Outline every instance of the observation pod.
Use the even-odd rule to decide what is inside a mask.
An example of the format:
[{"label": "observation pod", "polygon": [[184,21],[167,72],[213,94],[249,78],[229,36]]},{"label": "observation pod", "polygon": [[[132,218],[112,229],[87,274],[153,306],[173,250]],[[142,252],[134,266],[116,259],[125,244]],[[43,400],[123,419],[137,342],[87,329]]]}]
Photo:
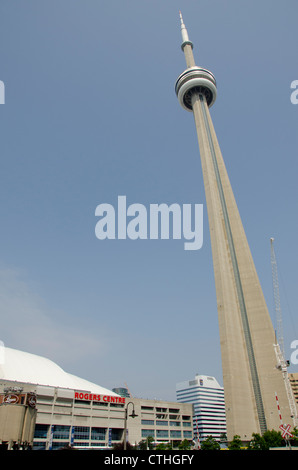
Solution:
[{"label": "observation pod", "polygon": [[209,108],[213,105],[216,99],[217,95],[217,91],[216,80],[213,74],[208,70],[198,66],[194,66],[185,70],[178,78],[175,85],[175,91],[179,101],[181,105],[184,109],[188,111],[192,111],[192,95],[195,93],[203,94],[206,98],[207,103]]}]

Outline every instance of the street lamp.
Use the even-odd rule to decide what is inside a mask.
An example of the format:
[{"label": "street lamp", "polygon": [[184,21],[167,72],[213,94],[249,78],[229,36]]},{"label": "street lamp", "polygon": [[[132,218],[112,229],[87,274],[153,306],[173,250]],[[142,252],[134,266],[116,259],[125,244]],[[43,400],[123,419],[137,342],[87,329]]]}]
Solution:
[{"label": "street lamp", "polygon": [[132,412],[129,416],[133,418],[137,417],[138,415],[135,413],[134,404],[133,402],[128,402],[125,409],[124,429],[124,443],[123,441],[124,446],[124,450],[126,450],[126,446],[127,442],[126,441],[127,427],[128,409],[128,405],[131,404],[132,404],[133,408]]}]

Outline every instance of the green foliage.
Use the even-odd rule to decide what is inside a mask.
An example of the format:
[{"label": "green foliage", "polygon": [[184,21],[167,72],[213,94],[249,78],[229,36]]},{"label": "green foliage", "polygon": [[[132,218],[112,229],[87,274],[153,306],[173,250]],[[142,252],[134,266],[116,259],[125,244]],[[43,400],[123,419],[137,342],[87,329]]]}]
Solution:
[{"label": "green foliage", "polygon": [[242,444],[242,442],[239,435],[235,435],[229,445],[229,447],[228,445],[229,450],[241,450]]},{"label": "green foliage", "polygon": [[218,442],[211,436],[207,436],[207,438],[202,442],[201,446],[201,450],[220,450],[220,446]]},{"label": "green foliage", "polygon": [[138,446],[140,450],[152,450],[154,447],[154,443],[153,445],[154,440],[152,436],[148,436],[146,439],[139,442]]},{"label": "green foliage", "polygon": [[283,438],[282,437],[281,432],[273,430],[267,430],[261,437],[258,433],[253,433],[252,438],[252,439],[249,444],[248,449],[251,450],[269,450],[269,448],[276,447],[281,447],[285,446],[285,442]]},{"label": "green foliage", "polygon": [[265,447],[265,443],[263,438],[260,434],[254,433],[253,432],[252,439],[249,444],[248,447],[249,450],[266,450]]},{"label": "green foliage", "polygon": [[[119,451],[123,451],[124,449],[124,444],[122,441],[121,443],[117,443],[113,445],[113,450]],[[127,450],[131,450],[135,447],[133,446],[128,442],[126,444],[126,448]]]},{"label": "green foliage", "polygon": [[156,450],[172,450],[172,446],[170,442],[168,443],[161,443],[156,446]]},{"label": "green foliage", "polygon": [[185,439],[179,443],[178,448],[180,450],[189,450],[191,447],[191,443],[186,439]]}]

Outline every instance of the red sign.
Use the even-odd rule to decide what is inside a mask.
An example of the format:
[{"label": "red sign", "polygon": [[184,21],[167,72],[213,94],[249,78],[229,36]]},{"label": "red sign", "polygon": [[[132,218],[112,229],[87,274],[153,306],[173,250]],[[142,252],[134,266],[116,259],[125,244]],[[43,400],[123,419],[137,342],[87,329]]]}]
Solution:
[{"label": "red sign", "polygon": [[28,405],[32,408],[35,408],[36,406],[36,396],[34,395],[29,395],[27,401]]},{"label": "red sign", "polygon": [[18,403],[19,399],[19,397],[17,395],[13,394],[9,394],[4,397],[3,402],[7,404],[14,404]]},{"label": "red sign", "polygon": [[284,438],[288,436],[291,437],[293,437],[293,434],[289,431],[291,427],[290,425],[280,425],[279,427],[282,431],[282,437]]},{"label": "red sign", "polygon": [[106,395],[95,394],[89,393],[75,392],[75,399],[90,401],[94,401],[108,403],[112,403],[125,404],[125,397],[112,396]]}]

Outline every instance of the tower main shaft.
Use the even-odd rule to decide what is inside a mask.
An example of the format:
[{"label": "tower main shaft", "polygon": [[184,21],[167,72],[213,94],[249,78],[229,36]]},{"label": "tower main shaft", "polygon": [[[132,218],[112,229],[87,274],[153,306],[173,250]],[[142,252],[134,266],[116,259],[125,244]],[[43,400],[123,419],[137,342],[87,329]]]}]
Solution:
[{"label": "tower main shaft", "polygon": [[230,441],[236,433],[243,440],[250,440],[253,433],[263,433],[268,429],[278,429],[280,423],[277,411],[275,393],[278,395],[283,418],[290,422],[290,410],[282,377],[276,366],[276,360],[274,348],[274,331],[251,254],[213,125],[209,110],[214,103],[217,95],[216,80],[212,73],[201,67],[196,67],[193,55],[193,48],[180,13],[182,37],[182,49],[185,56],[187,68],[177,79],[175,89],[180,103],[184,109],[193,112],[198,139],[204,183],[209,223],[215,280],[220,336],[228,437]]}]

